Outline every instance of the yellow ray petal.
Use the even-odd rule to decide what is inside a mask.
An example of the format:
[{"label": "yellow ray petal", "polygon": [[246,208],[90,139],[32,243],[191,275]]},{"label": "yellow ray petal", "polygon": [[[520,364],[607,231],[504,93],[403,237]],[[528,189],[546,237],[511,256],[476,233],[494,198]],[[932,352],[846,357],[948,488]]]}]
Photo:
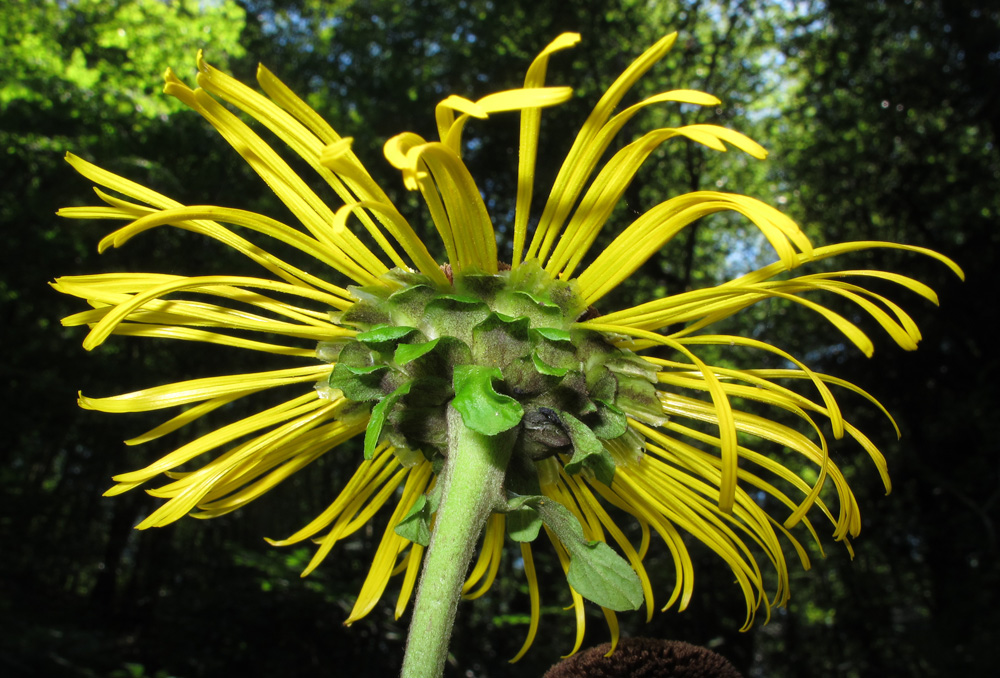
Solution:
[{"label": "yellow ray petal", "polygon": [[[803,363],[789,353],[764,342],[754,339],[732,335],[700,335],[696,337],[687,337],[677,340],[686,345],[744,346],[772,353],[796,365],[803,377],[810,379],[822,398],[826,407],[825,411],[820,408],[815,408],[829,418],[836,439],[842,438],[844,430],[844,420],[838,404],[832,393],[820,375],[812,371]],[[712,367],[721,376],[727,376],[731,378],[741,378],[742,371],[722,370]],[[669,362],[654,358],[647,358],[652,364],[665,365]],[[793,394],[786,390],[780,390],[781,394],[787,397]]]},{"label": "yellow ray petal", "polygon": [[[484,533],[483,542],[477,562],[462,588],[462,597],[466,599],[475,599],[480,597],[488,591],[492,585],[498,572],[503,549],[505,530],[505,518],[503,514],[494,514],[489,517]],[[472,593],[468,593],[477,582],[482,578],[485,573],[485,578],[479,588]]]},{"label": "yellow ray petal", "polygon": [[[639,577],[642,588],[644,601],[647,608],[647,622],[651,620],[654,607],[654,597],[649,577],[639,555],[609,514],[603,508],[583,482],[566,473],[561,471],[562,480],[585,508],[588,513],[592,514],[609,533],[624,553],[629,562]],[[593,483],[594,488],[600,491],[599,483]]]},{"label": "yellow ray petal", "polygon": [[432,279],[440,285],[447,286],[449,282],[440,267],[396,210],[388,207],[383,203],[368,201],[362,201],[356,203],[345,205],[338,210],[335,216],[334,229],[344,228],[349,216],[369,211],[381,216],[384,224],[388,224],[390,232],[403,244],[404,249],[417,264],[418,270]]},{"label": "yellow ray petal", "polygon": [[117,413],[148,411],[192,403],[235,394],[247,394],[273,387],[314,381],[330,373],[331,368],[328,364],[295,368],[190,380],[104,398],[90,398],[80,395],[80,406],[86,409]]},{"label": "yellow ray petal", "polygon": [[275,151],[238,118],[223,107],[203,90],[191,90],[168,70],[164,92],[178,99],[203,116],[242,156],[300,221],[317,239],[331,247],[340,249],[362,266],[366,274],[354,279],[361,284],[378,284],[377,278],[388,270],[362,243],[349,233],[338,236],[332,232],[333,212],[278,155]]},{"label": "yellow ray petal", "polygon": [[398,598],[396,607],[394,612],[394,616],[397,620],[403,615],[414,590],[415,586],[422,562],[422,558],[425,548],[419,544],[412,543],[407,557],[404,578]]},{"label": "yellow ray petal", "polygon": [[[141,308],[129,312],[123,322],[184,326],[217,327],[231,330],[283,335],[319,341],[355,336],[356,332],[328,322],[318,322],[315,317],[307,324],[285,322],[274,318],[213,304],[176,299],[164,300],[146,301]],[[104,281],[89,281],[78,278],[60,278],[51,285],[59,291],[85,299],[95,308],[63,318],[61,322],[66,326],[89,325],[93,327],[108,315],[114,308],[132,301],[135,295],[129,293],[105,292],[104,289],[147,290],[163,280],[145,276],[141,279],[122,279],[119,274],[109,274]],[[288,313],[308,316],[311,312],[307,309],[296,308],[281,303],[275,309]],[[229,296],[227,287],[210,287],[195,289],[198,293]]]},{"label": "yellow ray petal", "polygon": [[[572,96],[572,89],[568,87],[536,87],[496,92],[485,96],[475,102],[458,96],[452,95],[439,103],[435,110],[440,141],[461,158],[461,134],[469,117],[484,119],[491,113],[534,109],[554,106],[566,101]],[[456,120],[454,110],[463,113]]]},{"label": "yellow ray petal", "polygon": [[[598,491],[614,504],[614,496],[620,496],[620,506],[653,527],[663,540],[672,556],[676,573],[674,587],[661,611],[665,611],[679,600],[678,610],[685,610],[693,594],[694,572],[690,555],[684,542],[674,525],[645,501],[627,482],[613,483],[613,495],[609,496],[598,488]],[[620,473],[631,474],[633,470],[626,468],[616,470],[616,476]]]},{"label": "yellow ray petal", "polygon": [[[199,53],[199,67],[198,84],[208,91],[235,105],[271,130],[331,186],[343,202],[352,203],[359,199],[381,202],[400,220],[405,222],[380,189],[349,150],[349,142],[338,156],[347,155],[346,162],[340,162],[339,166],[347,165],[350,170],[341,175],[331,172],[329,164],[323,162],[322,156],[329,143],[320,138],[292,114],[240,82],[207,64]],[[289,103],[295,109],[304,103],[288,91],[286,87],[270,73],[258,72],[259,79],[273,80],[282,102]],[[361,215],[361,220],[383,250],[389,253],[392,249],[376,225],[365,215]],[[292,103],[293,97],[298,105]]]},{"label": "yellow ray petal", "polygon": [[185,206],[151,213],[108,235],[100,243],[99,250],[103,251],[109,246],[120,247],[137,234],[166,224],[212,237],[249,256],[274,272],[287,271],[299,279],[319,288],[327,289],[346,300],[350,295],[342,288],[334,286],[291,265],[257,247],[218,224],[216,220],[236,225],[267,235],[293,247],[352,279],[364,275],[363,270],[340,250],[319,241],[274,219],[248,211],[214,206]]},{"label": "yellow ray petal", "polygon": [[390,446],[383,444],[376,448],[372,459],[362,461],[358,468],[335,499],[328,507],[305,526],[286,539],[266,539],[272,546],[285,546],[298,543],[313,536],[328,526],[353,504],[359,506],[363,503],[396,472],[400,465]]},{"label": "yellow ray petal", "polygon": [[409,475],[401,497],[389,520],[374,560],[349,617],[343,623],[349,625],[366,615],[380,599],[388,582],[396,557],[410,542],[396,534],[395,527],[411,508],[418,498],[426,489],[431,476],[431,464],[425,462],[409,469]]},{"label": "yellow ray petal", "polygon": [[[575,612],[576,632],[573,648],[562,658],[570,656],[576,653],[582,645],[586,629],[585,612],[582,596],[569,586],[571,597],[571,606]],[[570,559],[565,549],[551,530],[543,524],[543,528],[552,544],[565,576],[568,574]]]},{"label": "yellow ray petal", "polygon": [[[797,261],[795,265],[813,261],[817,261],[843,254],[871,249],[894,249],[917,253],[934,259],[946,265],[958,278],[965,280],[964,272],[953,260],[933,250],[921,247],[881,241],[854,241],[827,245],[815,248],[810,252],[805,252],[796,255]],[[735,279],[725,284],[739,286],[769,279],[784,270],[784,264],[777,262]]]},{"label": "yellow ray petal", "polygon": [[197,419],[239,398],[241,394],[237,393],[210,399],[192,407],[187,410],[141,435],[124,441],[126,445],[133,446],[157,439],[179,429]]},{"label": "yellow ray petal", "polygon": [[735,495],[737,462],[736,443],[736,428],[730,403],[718,379],[708,366],[679,342],[650,332],[617,326],[592,323],[579,323],[575,326],[641,338],[673,349],[685,355],[696,367],[703,376],[712,399],[723,444],[721,451],[724,466],[719,507],[725,513],[732,509]]},{"label": "yellow ray petal", "polygon": [[435,142],[428,143],[415,134],[401,134],[389,140],[384,149],[387,160],[396,168],[402,170],[407,187],[411,190],[419,188],[428,204],[435,225],[445,244],[453,270],[458,273],[468,268],[492,274],[497,272],[496,242],[492,223],[478,189],[468,170],[457,155],[444,144]]},{"label": "yellow ray petal", "polygon": [[238,447],[202,468],[172,483],[172,489],[162,488],[155,492],[149,493],[162,497],[170,497],[168,501],[159,507],[137,525],[136,529],[144,529],[166,525],[179,519],[196,507],[229,472],[236,464],[258,452],[282,441],[321,420],[333,408],[325,403],[319,407],[285,423],[252,441]]},{"label": "yellow ray petal", "polygon": [[[713,125],[691,125],[673,129],[662,129],[651,132],[616,153],[601,170],[583,198],[545,267],[551,274],[566,278],[572,275],[579,263],[585,255],[642,164],[653,150],[665,141],[678,136],[686,137],[704,144],[716,150],[725,151],[725,145],[718,139],[725,139],[755,157],[761,158],[767,153],[753,141],[737,132]],[[669,92],[659,97],[654,97],[640,105],[659,99],[677,101],[677,92]]]},{"label": "yellow ray petal", "polygon": [[162,209],[181,207],[181,204],[141,185],[103,169],[71,153],[67,153],[64,158],[78,173],[94,182],[152,206]]},{"label": "yellow ray petal", "polygon": [[[105,492],[105,496],[113,496],[143,484],[161,473],[165,473],[207,452],[240,438],[326,406],[324,402],[317,399],[314,394],[307,394],[300,397],[254,414],[210,432],[182,446],[142,469],[113,476],[117,484]],[[228,451],[220,459],[238,454],[241,448],[253,443],[251,441]]]},{"label": "yellow ray petal", "polygon": [[611,139],[607,138],[603,147],[595,141],[618,104],[635,82],[653,66],[674,44],[677,34],[673,33],[663,37],[641,55],[617,78],[600,99],[584,123],[560,169],[530,244],[526,258],[536,258],[543,263],[567,215],[581,192],[586,181]]},{"label": "yellow ray petal", "polygon": [[762,232],[775,250],[784,266],[789,269],[802,263],[794,250],[793,245],[807,254],[812,246],[795,223],[776,209],[746,196],[708,191],[698,191],[678,196],[653,207],[623,231],[578,278],[581,294],[588,304],[592,304],[610,291],[658,251],[683,228],[701,217],[720,211],[735,211],[749,218]]},{"label": "yellow ray petal", "polygon": [[[526,237],[530,206],[534,188],[536,162],[541,115],[541,108],[522,109],[520,121],[519,156],[513,248],[512,267],[517,267],[521,262]],[[545,47],[529,67],[524,80],[524,88],[543,87],[549,59],[553,53],[573,46],[580,41],[580,35],[576,33],[563,33]]]},{"label": "yellow ray petal", "polygon": [[611,637],[609,650],[603,657],[610,657],[614,652],[617,646],[620,636],[620,629],[615,612],[609,609],[602,607],[602,612],[604,615],[609,628]]},{"label": "yellow ray petal", "polygon": [[282,355],[302,357],[315,357],[316,353],[315,348],[301,348],[286,346],[235,337],[230,335],[174,326],[156,325],[140,323],[124,323],[117,326],[113,332],[115,335],[165,338],[189,341],[196,341]]},{"label": "yellow ray petal", "polygon": [[[101,344],[111,333],[115,327],[133,312],[147,303],[167,294],[187,289],[219,285],[232,287],[237,286],[272,290],[321,300],[329,297],[321,292],[309,293],[302,288],[283,283],[255,278],[230,276],[202,276],[204,277],[181,278],[163,283],[136,294],[128,301],[120,304],[109,311],[93,328],[84,341],[84,349],[91,350]],[[332,335],[340,334],[339,328],[331,325],[327,331]]]},{"label": "yellow ray petal", "polygon": [[537,634],[538,625],[540,616],[540,596],[536,573],[530,543],[519,543],[520,549],[524,566],[525,575],[528,581],[528,586],[530,605],[530,621],[527,636],[522,646],[514,657],[508,663],[514,663],[520,660],[531,646]]},{"label": "yellow ray petal", "polygon": [[365,430],[365,422],[345,423],[340,420],[320,426],[315,426],[310,430],[299,432],[293,437],[280,442],[270,442],[267,449],[243,461],[215,486],[198,505],[199,512],[191,514],[196,518],[212,518],[231,512],[247,504],[263,495],[295,473],[336,447],[361,433]]}]

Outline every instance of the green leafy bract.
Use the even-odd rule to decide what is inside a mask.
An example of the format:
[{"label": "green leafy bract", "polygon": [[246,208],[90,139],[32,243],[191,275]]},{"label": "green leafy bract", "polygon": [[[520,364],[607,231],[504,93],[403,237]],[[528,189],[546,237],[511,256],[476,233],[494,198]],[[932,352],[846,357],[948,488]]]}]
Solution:
[{"label": "green leafy bract", "polygon": [[506,528],[508,536],[516,542],[529,543],[536,539],[543,523],[537,511],[533,507],[525,505],[506,514]]},{"label": "green leafy bract", "polygon": [[394,359],[397,364],[401,366],[405,365],[431,351],[435,348],[440,340],[439,338],[430,341],[414,344],[401,344],[397,347],[394,355]]},{"label": "green leafy bract", "polygon": [[420,495],[407,514],[400,521],[393,530],[402,537],[425,547],[429,545],[431,536],[430,519],[437,506],[436,498],[425,495]]},{"label": "green leafy bract", "polygon": [[627,416],[617,407],[613,403],[602,400],[596,400],[599,423],[592,425],[591,428],[597,437],[603,439],[615,439],[625,434],[628,430],[628,425]]},{"label": "green leafy bract", "polygon": [[356,335],[356,340],[374,350],[384,352],[394,347],[404,339],[419,331],[416,328],[404,326],[381,325]]},{"label": "green leafy bract", "polygon": [[559,419],[570,439],[573,447],[574,453],[570,461],[565,464],[565,469],[569,474],[577,473],[585,467],[591,469],[599,481],[610,487],[614,477],[615,469],[614,460],[590,427],[566,412],[558,412]]},{"label": "green leafy bract", "polygon": [[372,410],[370,419],[366,430],[364,442],[364,459],[372,459],[380,436],[387,417],[392,408],[401,397],[409,392],[413,382],[406,382],[378,402]]},{"label": "green leafy bract", "polygon": [[[641,606],[643,599],[642,586],[638,576],[629,563],[604,542],[586,540],[582,527],[574,515],[562,504],[548,497],[538,495],[515,497],[507,502],[508,516],[518,515],[515,524],[520,541],[528,541],[533,524],[530,513],[525,513],[525,508],[535,512],[542,523],[552,531],[569,553],[571,559],[567,580],[580,595],[608,609],[619,611],[636,610]],[[519,540],[512,532],[512,538]]]},{"label": "green leafy bract", "polygon": [[532,352],[531,357],[536,370],[542,374],[555,377],[564,377],[569,370],[568,368],[559,368],[548,364],[538,356],[537,352]]},{"label": "green leafy bract", "polygon": [[474,430],[485,435],[496,435],[517,425],[523,416],[522,406],[513,398],[495,392],[492,383],[494,378],[501,378],[501,372],[498,368],[478,365],[461,365],[454,368],[453,382],[455,394],[452,404],[461,415],[465,425]]},{"label": "green leafy bract", "polygon": [[353,366],[343,362],[338,362],[331,373],[329,384],[331,388],[340,389],[348,399],[357,402],[363,402],[381,399],[384,394],[382,381],[389,369],[383,365],[361,366]]},{"label": "green leafy bract", "polygon": [[550,341],[571,342],[571,332],[557,328],[541,327],[540,327],[530,329],[530,333],[539,335]]}]

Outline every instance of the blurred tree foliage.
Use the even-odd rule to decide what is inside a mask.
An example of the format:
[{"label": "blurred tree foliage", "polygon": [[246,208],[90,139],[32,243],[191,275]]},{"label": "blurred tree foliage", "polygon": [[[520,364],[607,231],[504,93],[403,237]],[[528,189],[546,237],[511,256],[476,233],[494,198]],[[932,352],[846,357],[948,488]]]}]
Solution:
[{"label": "blurred tree foliage", "polygon": [[[749,193],[790,211],[817,241],[882,238],[932,247],[958,259],[970,275],[963,288],[931,263],[906,255],[871,255],[842,266],[878,266],[914,274],[942,293],[940,312],[907,303],[926,332],[920,352],[903,355],[883,342],[871,363],[843,344],[819,319],[782,304],[761,305],[728,329],[767,339],[867,388],[886,403],[905,435],[894,447],[887,422],[848,398],[844,407],[887,452],[893,473],[894,495],[883,499],[876,474],[859,449],[835,452],[857,489],[867,522],[853,564],[838,544],[793,581],[793,603],[742,635],[742,604],[722,563],[696,548],[699,587],[687,612],[621,616],[625,633],[677,638],[715,647],[750,676],[944,676],[979,672],[997,660],[998,475],[989,421],[997,403],[997,363],[984,330],[997,325],[994,277],[1000,198],[1000,13],[985,2],[936,0],[811,2],[528,0],[336,0],[173,0],[8,0],[0,9],[0,214],[6,255],[0,285],[6,432],[0,483],[0,674],[16,676],[112,676],[317,675],[335,667],[347,675],[391,675],[398,670],[408,618],[393,621],[391,599],[349,630],[340,625],[366,572],[380,526],[350,542],[305,581],[297,577],[311,551],[271,549],[259,538],[285,536],[326,505],[353,466],[352,450],[339,450],[246,510],[208,523],[190,520],[141,534],[131,529],[156,503],[139,492],[103,500],[110,476],[148,460],[157,450],[127,449],[119,441],[150,422],[78,411],[74,391],[105,395],[184,378],[244,370],[242,355],[145,341],[116,341],[89,356],[79,349],[80,332],[62,330],[57,319],[79,309],[44,285],[57,275],[129,268],[188,273],[244,266],[233,254],[185,234],[159,230],[99,259],[93,250],[108,226],[55,220],[57,206],[90,203],[86,184],[61,161],[69,150],[185,202],[235,205],[281,216],[283,209],[235,154],[199,119],[159,93],[158,77],[168,64],[190,81],[198,47],[212,63],[252,81],[256,61],[264,62],[347,135],[374,175],[429,234],[429,227],[380,153],[383,141],[402,130],[433,134],[433,104],[452,92],[472,97],[519,84],[532,56],[562,30],[580,31],[584,42],[551,60],[549,82],[575,86],[576,101],[543,117],[540,182],[553,178],[591,104],[631,59],[666,31],[680,30],[679,44],[634,93],[634,100],[669,88],[704,88],[724,101],[714,110],[655,107],[635,120],[631,132],[695,121],[734,126],[773,151],[767,163],[675,142],[660,149],[630,188],[616,220],[622,225],[676,192],[708,188]],[[552,558],[540,557],[544,605],[541,634],[521,664],[508,665],[527,632],[527,591],[512,552],[492,593],[462,607],[450,676],[540,675],[572,643],[565,583]],[[738,220],[718,218],[688,230],[624,292],[636,299],[709,284],[769,259],[761,239]],[[516,116],[469,124],[467,157],[501,231],[510,227],[516,168]],[[663,591],[674,572],[664,549],[651,549],[651,569]],[[601,614],[590,611],[587,645],[607,639]]]},{"label": "blurred tree foliage", "polygon": [[[942,297],[941,309],[917,317],[926,334],[919,350],[908,355],[880,346],[869,364],[835,350],[826,359],[839,373],[871,389],[898,419],[904,437],[888,450],[895,491],[885,500],[876,484],[868,486],[866,532],[854,564],[832,561],[828,588],[798,596],[796,605],[836,605],[826,633],[809,646],[789,644],[785,651],[802,664],[826,657],[826,674],[846,675],[843,661],[858,675],[960,675],[977,672],[1000,659],[995,630],[1000,627],[994,594],[998,584],[996,524],[1000,497],[991,412],[1000,401],[996,357],[987,329],[998,325],[995,276],[988,271],[998,257],[1000,199],[1000,9],[994,3],[930,1],[847,2],[835,0],[813,22],[794,25],[783,48],[795,70],[796,91],[783,117],[777,181],[794,192],[788,208],[808,227],[830,239],[894,240],[944,251],[966,267],[969,279],[962,285],[940,267],[907,255],[881,253],[869,259],[882,268],[911,271],[935,288]],[[891,642],[875,641],[883,633],[892,633]]]}]

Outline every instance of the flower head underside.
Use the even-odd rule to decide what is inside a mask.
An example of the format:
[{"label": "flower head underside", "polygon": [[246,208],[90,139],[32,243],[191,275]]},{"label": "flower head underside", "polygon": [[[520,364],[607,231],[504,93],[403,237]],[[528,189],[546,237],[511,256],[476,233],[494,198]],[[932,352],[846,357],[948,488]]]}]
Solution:
[{"label": "flower head underside", "polygon": [[[765,149],[738,132],[705,123],[653,130],[625,144],[617,143],[626,123],[652,105],[718,106],[715,96],[692,90],[669,90],[622,109],[618,106],[634,84],[673,46],[675,35],[666,36],[635,60],[602,96],[579,131],[536,220],[531,217],[541,115],[572,98],[571,88],[545,85],[549,58],[580,40],[564,33],[530,64],[523,87],[472,100],[450,95],[435,108],[438,141],[405,132],[386,141],[383,152],[410,190],[419,192],[440,242],[426,244],[353,153],[351,144],[263,66],[258,70],[260,93],[199,60],[196,90],[167,70],[165,91],[204,117],[262,178],[295,217],[294,225],[243,209],[179,203],[70,154],[72,167],[97,184],[103,206],[63,208],[63,217],[127,221],[100,241],[101,252],[159,226],[174,226],[220,241],[264,268],[263,277],[118,273],[63,277],[52,283],[58,291],[84,299],[92,308],[63,319],[65,325],[86,325],[88,351],[116,334],[204,342],[288,357],[287,368],[189,380],[111,397],[80,397],[81,407],[107,412],[178,411],[161,425],[126,442],[133,446],[162,438],[239,399],[278,388],[288,399],[186,442],[144,468],[115,476],[111,496],[167,476],[168,483],[146,491],[165,500],[138,528],[164,526],[188,514],[207,519],[238,509],[353,437],[362,440],[363,458],[340,460],[357,468],[329,507],[277,546],[313,540],[319,545],[306,573],[383,509],[391,513],[348,623],[370,612],[395,576],[401,579],[396,614],[401,616],[414,589],[436,509],[435,483],[448,456],[448,411],[485,436],[508,436],[512,451],[504,482],[507,502],[491,514],[464,591],[472,599],[491,588],[507,537],[518,543],[530,592],[531,622],[521,657],[536,634],[541,608],[533,556],[544,532],[569,579],[577,623],[576,650],[583,640],[583,597],[599,603],[617,640],[616,609],[685,607],[692,597],[693,567],[684,535],[692,536],[727,562],[746,601],[746,624],[788,598],[787,546],[807,568],[808,556],[792,528],[818,543],[816,514],[844,544],[861,529],[858,505],[844,475],[831,459],[825,427],[862,445],[889,489],[885,460],[875,445],[842,415],[834,391],[852,392],[882,407],[860,387],[815,371],[782,349],[751,337],[712,333],[713,325],[761,301],[777,299],[806,306],[869,356],[874,345],[859,325],[813,298],[840,298],[874,320],[902,349],[914,350],[921,334],[898,304],[864,286],[866,280],[893,283],[936,303],[934,291],[907,276],[876,270],[798,273],[810,263],[871,248],[898,248],[935,258],[962,275],[949,259],[929,250],[878,241],[814,246],[791,219],[756,198],[702,190],[668,198],[620,229],[611,214],[647,157],[664,144],[681,141],[764,159]],[[757,227],[775,252],[776,262],[724,283],[614,310],[599,303],[688,225],[717,212],[736,212]],[[462,157],[465,123],[510,112],[520,115],[520,145],[511,262],[499,262],[494,220]],[[268,129],[338,197],[324,200],[234,110]],[[666,544],[677,572],[672,590],[655,591],[643,564],[654,533]],[[758,352],[785,367],[734,368],[703,357],[731,347]],[[617,569],[628,592],[618,595],[584,581],[587,567]],[[277,241],[278,249],[316,260],[306,270],[259,244]],[[591,251],[604,229],[618,229],[602,252]],[[776,589],[766,592],[764,568],[775,572]],[[623,526],[611,514],[634,519]]]}]

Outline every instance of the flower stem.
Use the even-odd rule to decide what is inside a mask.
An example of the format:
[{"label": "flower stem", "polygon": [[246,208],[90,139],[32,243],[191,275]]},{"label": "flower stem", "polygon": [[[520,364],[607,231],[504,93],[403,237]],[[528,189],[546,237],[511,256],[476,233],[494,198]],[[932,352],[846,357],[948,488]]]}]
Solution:
[{"label": "flower stem", "polygon": [[423,569],[414,607],[401,674],[401,678],[437,678],[442,675],[461,591],[477,542],[487,520],[494,509],[503,502],[503,481],[514,438],[505,432],[496,436],[483,435],[466,427],[457,411],[448,407],[449,444],[446,460],[438,481],[441,486],[441,497],[430,542],[424,558]]}]

